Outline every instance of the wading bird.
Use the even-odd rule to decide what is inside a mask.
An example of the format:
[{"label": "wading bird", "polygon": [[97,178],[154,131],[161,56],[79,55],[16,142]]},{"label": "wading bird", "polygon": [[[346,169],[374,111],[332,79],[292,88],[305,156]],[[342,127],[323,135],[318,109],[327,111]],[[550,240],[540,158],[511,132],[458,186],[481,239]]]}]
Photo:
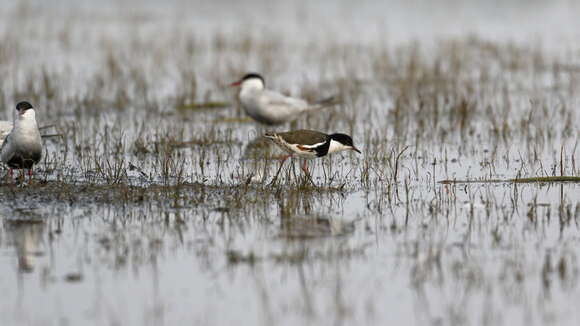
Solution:
[{"label": "wading bird", "polygon": [[13,127],[9,134],[5,138],[0,149],[0,160],[9,167],[9,175],[12,176],[12,169],[28,169],[28,174],[31,179],[33,165],[40,161],[42,154],[42,143],[40,134],[35,117],[35,111],[31,104],[27,102],[19,102],[16,107],[17,114],[14,120]]},{"label": "wading bird", "polygon": [[[271,140],[288,154],[282,157],[280,166],[274,178],[276,180],[285,161],[291,156],[296,155],[304,159],[311,159],[319,157],[323,157],[333,153],[348,150],[352,150],[361,153],[354,145],[351,136],[342,133],[326,134],[321,132],[309,130],[297,130],[295,131],[276,133],[266,133],[264,137]],[[306,160],[304,162],[301,168],[307,174],[309,174]]]},{"label": "wading bird", "polygon": [[279,125],[297,119],[299,115],[336,104],[335,98],[331,97],[315,103],[309,103],[303,99],[286,96],[280,93],[266,89],[264,79],[261,75],[254,73],[249,73],[239,80],[229,85],[240,87],[239,97],[241,105],[248,115],[258,122],[267,125]]}]

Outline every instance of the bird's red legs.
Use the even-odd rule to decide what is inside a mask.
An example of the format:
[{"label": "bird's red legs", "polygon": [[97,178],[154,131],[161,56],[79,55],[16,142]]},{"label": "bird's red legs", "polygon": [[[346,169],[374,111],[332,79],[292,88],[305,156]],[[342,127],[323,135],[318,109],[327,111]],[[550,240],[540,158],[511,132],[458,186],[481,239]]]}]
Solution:
[{"label": "bird's red legs", "polygon": [[28,168],[28,173],[29,181],[28,179],[29,183],[31,183],[33,174],[33,169],[31,168],[29,170]]},{"label": "bird's red legs", "polygon": [[282,164],[289,158],[293,155],[291,154],[286,154],[288,155],[284,155],[280,157],[280,160]]},{"label": "bird's red legs", "polygon": [[308,167],[307,160],[305,159],[301,168],[310,182],[314,185],[315,185],[309,172]]},{"label": "bird's red legs", "polygon": [[302,169],[304,172],[308,174],[309,172],[307,162],[307,160],[304,160],[303,162]]},{"label": "bird's red legs", "polygon": [[280,165],[275,176],[271,182],[270,184],[274,184],[276,181],[286,160],[292,156],[292,154],[288,154],[281,157],[280,162],[281,160]]}]

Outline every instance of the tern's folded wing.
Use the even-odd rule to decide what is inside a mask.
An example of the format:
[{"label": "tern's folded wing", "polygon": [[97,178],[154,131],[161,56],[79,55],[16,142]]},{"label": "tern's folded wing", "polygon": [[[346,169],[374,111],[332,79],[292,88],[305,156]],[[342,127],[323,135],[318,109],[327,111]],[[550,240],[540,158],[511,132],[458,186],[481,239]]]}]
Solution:
[{"label": "tern's folded wing", "polygon": [[4,140],[8,135],[11,131],[13,127],[13,123],[10,121],[0,121],[0,144],[2,144]]},{"label": "tern's folded wing", "polygon": [[308,108],[308,104],[305,100],[297,98],[289,97],[279,93],[271,91],[264,91],[260,97],[260,101],[264,104],[270,107],[275,107],[279,110],[288,112],[289,113],[294,113],[303,111]]},{"label": "tern's folded wing", "polygon": [[14,152],[11,147],[10,137],[9,133],[4,139],[0,148],[0,159],[1,161],[6,163],[7,162],[11,159],[14,154]]}]

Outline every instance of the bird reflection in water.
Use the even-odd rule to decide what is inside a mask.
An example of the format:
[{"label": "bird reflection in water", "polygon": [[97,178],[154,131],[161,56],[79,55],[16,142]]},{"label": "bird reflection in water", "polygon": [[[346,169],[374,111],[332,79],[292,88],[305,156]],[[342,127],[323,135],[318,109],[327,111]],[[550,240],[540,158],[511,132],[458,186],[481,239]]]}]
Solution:
[{"label": "bird reflection in water", "polygon": [[18,260],[18,270],[22,273],[29,273],[34,270],[36,257],[42,254],[41,245],[44,223],[37,220],[10,220],[5,223],[5,228],[11,239],[10,243],[14,246]]},{"label": "bird reflection in water", "polygon": [[284,238],[293,239],[302,239],[339,236],[347,235],[353,233],[355,229],[354,221],[347,221],[337,218],[333,218],[322,215],[312,215],[310,216],[295,216],[283,219],[280,228],[280,236]]}]

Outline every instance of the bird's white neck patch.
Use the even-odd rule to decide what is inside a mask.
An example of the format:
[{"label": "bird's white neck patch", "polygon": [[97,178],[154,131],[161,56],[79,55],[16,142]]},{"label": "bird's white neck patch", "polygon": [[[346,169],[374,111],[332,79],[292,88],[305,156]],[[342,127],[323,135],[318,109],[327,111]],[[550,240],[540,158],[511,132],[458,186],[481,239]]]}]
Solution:
[{"label": "bird's white neck patch", "polygon": [[343,144],[339,142],[332,139],[331,138],[330,145],[328,150],[328,154],[337,152],[350,149],[350,147]]},{"label": "bird's white neck patch", "polygon": [[242,93],[243,91],[252,90],[260,90],[264,89],[264,85],[262,81],[258,78],[249,78],[251,79],[244,80],[241,85]]},{"label": "bird's white neck patch", "polygon": [[26,120],[35,119],[35,113],[34,109],[27,109],[23,114],[17,113],[18,120]]},{"label": "bird's white neck patch", "polygon": [[16,113],[15,126],[26,126],[31,125],[35,127],[36,125],[35,114],[35,110],[33,109],[27,109],[22,115],[18,112]]}]

